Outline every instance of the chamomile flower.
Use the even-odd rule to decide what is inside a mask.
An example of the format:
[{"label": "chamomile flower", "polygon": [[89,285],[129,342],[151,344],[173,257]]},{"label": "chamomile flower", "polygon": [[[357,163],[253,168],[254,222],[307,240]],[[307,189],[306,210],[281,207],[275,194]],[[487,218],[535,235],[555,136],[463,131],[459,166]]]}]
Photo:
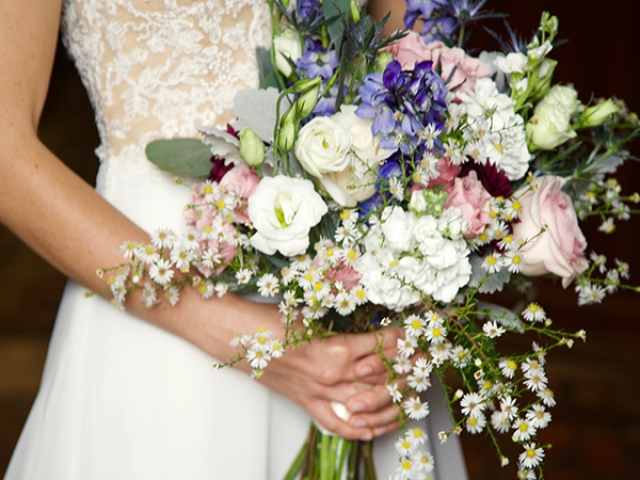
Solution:
[{"label": "chamomile flower", "polygon": [[394,403],[400,403],[402,399],[402,394],[399,389],[397,384],[393,384],[395,385],[386,385],[386,387]]},{"label": "chamomile flower", "polygon": [[545,408],[541,405],[533,405],[530,410],[527,411],[526,416],[527,420],[529,420],[536,429],[542,429],[547,427],[551,420],[551,414],[545,410]]},{"label": "chamomile flower", "polygon": [[514,432],[512,436],[514,441],[519,442],[526,441],[536,434],[536,428],[532,425],[530,421],[523,419],[517,419],[512,425]]},{"label": "chamomile flower", "polygon": [[524,374],[527,379],[526,379],[524,383],[527,388],[532,392],[536,392],[544,390],[547,386],[548,380],[543,371],[541,370],[531,370]]},{"label": "chamomile flower", "polygon": [[429,376],[433,369],[433,365],[424,357],[418,357],[415,361],[413,368],[413,374],[418,375]]},{"label": "chamomile flower", "polygon": [[149,275],[152,280],[158,284],[163,286],[170,282],[173,277],[174,272],[171,268],[171,263],[167,260],[160,259],[156,262],[152,264],[149,270]]},{"label": "chamomile flower", "polygon": [[393,370],[400,375],[405,374],[410,372],[412,368],[411,363],[408,356],[396,356],[393,363]]},{"label": "chamomile flower", "polygon": [[152,244],[140,244],[136,249],[135,255],[145,264],[149,265],[154,263],[160,260],[160,254]]},{"label": "chamomile flower", "polygon": [[262,370],[266,368],[271,358],[268,352],[261,349],[252,348],[247,351],[246,358],[252,368],[256,370]]},{"label": "chamomile flower", "polygon": [[355,310],[356,306],[356,301],[354,296],[347,292],[344,292],[337,295],[334,303],[336,311],[341,315],[345,316],[351,314]]},{"label": "chamomile flower", "polygon": [[466,429],[469,433],[474,434],[481,433],[486,425],[486,418],[481,412],[479,415],[467,418],[465,424]]},{"label": "chamomile flower", "polygon": [[269,352],[272,358],[279,358],[283,356],[285,350],[283,345],[281,341],[276,339],[274,339],[269,342]]},{"label": "chamomile flower", "polygon": [[463,396],[460,402],[461,408],[461,412],[465,415],[475,417],[481,415],[486,406],[484,400],[481,396],[474,392],[470,392]]},{"label": "chamomile flower", "polygon": [[414,420],[419,420],[428,416],[430,412],[429,407],[427,402],[421,402],[418,397],[410,397],[403,403],[403,407],[404,411],[408,417]]},{"label": "chamomile flower", "polygon": [[482,268],[489,274],[494,274],[498,272],[502,268],[503,264],[502,256],[497,252],[493,251],[490,255],[486,256],[482,264]]},{"label": "chamomile flower", "polygon": [[196,287],[198,291],[202,296],[205,299],[211,298],[213,296],[214,290],[214,286],[211,282],[207,281],[203,282],[202,282]]},{"label": "chamomile flower", "polygon": [[124,257],[128,259],[132,259],[134,256],[138,245],[136,242],[130,241],[124,241],[120,246],[120,250]]},{"label": "chamomile flower", "polygon": [[239,285],[248,284],[253,276],[253,272],[250,269],[244,268],[242,268],[236,272],[235,277]]},{"label": "chamomile flower", "polygon": [[270,297],[274,296],[278,293],[279,289],[279,282],[276,276],[272,274],[268,273],[260,277],[257,283],[258,291],[261,296]]},{"label": "chamomile flower", "polygon": [[179,300],[179,292],[177,288],[173,286],[172,286],[165,291],[165,296],[169,302],[172,306],[175,306]]},{"label": "chamomile flower", "polygon": [[193,252],[182,244],[176,244],[172,249],[170,255],[171,261],[175,264],[178,269],[184,273],[188,272],[191,262],[195,260],[195,256]]},{"label": "chamomile flower", "polygon": [[552,407],[556,405],[556,401],[555,398],[554,393],[551,389],[547,388],[544,388],[546,389],[537,392],[537,395],[547,407]]},{"label": "chamomile flower", "polygon": [[226,283],[221,282],[217,282],[214,286],[214,290],[216,294],[219,298],[223,297],[228,291],[229,287]]},{"label": "chamomile flower", "polygon": [[487,321],[483,326],[483,331],[486,336],[493,339],[494,338],[502,336],[505,332],[505,328],[498,326],[496,321]]},{"label": "chamomile flower", "polygon": [[141,299],[145,306],[145,307],[150,308],[154,306],[154,305],[158,303],[157,296],[156,288],[150,282],[146,282],[143,287]]},{"label": "chamomile flower", "polygon": [[419,337],[423,333],[425,325],[425,321],[418,315],[412,314],[407,317],[404,321],[405,331],[408,336]]},{"label": "chamomile flower", "polygon": [[517,368],[517,364],[514,360],[510,359],[501,359],[498,365],[501,370],[502,375],[507,378],[510,379],[514,377],[515,371]]},{"label": "chamomile flower", "polygon": [[538,304],[534,302],[531,302],[522,313],[523,318],[528,321],[533,322],[543,322],[546,318],[546,313],[544,309]]},{"label": "chamomile flower", "polygon": [[443,323],[431,321],[424,331],[424,337],[434,345],[442,343],[446,340],[447,331],[442,324]]},{"label": "chamomile flower", "polygon": [[509,431],[511,427],[511,422],[508,415],[505,412],[496,410],[492,413],[491,418],[491,422],[493,429],[500,433],[505,433]]},{"label": "chamomile flower", "polygon": [[239,346],[244,346],[250,341],[252,337],[250,335],[241,333],[242,332],[238,332],[231,341],[230,344],[231,347],[235,348]]},{"label": "chamomile flower", "polygon": [[399,438],[395,443],[395,448],[400,456],[407,456],[414,450],[416,446],[414,441],[406,436],[404,436]]},{"label": "chamomile flower", "polygon": [[399,355],[405,358],[408,358],[415,353],[415,350],[417,346],[417,342],[415,338],[410,337],[403,339],[397,339],[397,347]]},{"label": "chamomile flower", "polygon": [[427,441],[428,437],[427,433],[421,428],[415,427],[416,428],[409,429],[406,433],[407,437],[413,441],[415,445],[422,445]]},{"label": "chamomile flower", "polygon": [[427,390],[431,386],[431,382],[429,377],[421,375],[409,375],[407,378],[409,387],[413,388],[416,392],[420,393]]},{"label": "chamomile flower", "polygon": [[415,451],[411,456],[413,461],[416,466],[426,472],[431,472],[434,468],[434,461],[433,457],[429,452],[419,451]]},{"label": "chamomile flower", "polygon": [[525,260],[520,251],[515,249],[511,249],[506,251],[502,259],[504,267],[505,265],[511,273],[520,273],[525,265]]},{"label": "chamomile flower", "polygon": [[172,230],[168,229],[157,229],[151,236],[151,240],[153,244],[157,249],[168,248],[172,248],[175,243],[177,238],[175,234]]},{"label": "chamomile flower", "polygon": [[536,443],[525,444],[524,448],[525,448],[524,452],[519,455],[519,460],[522,465],[526,468],[532,468],[536,467],[541,463],[544,458],[544,452],[543,448],[536,446]]}]

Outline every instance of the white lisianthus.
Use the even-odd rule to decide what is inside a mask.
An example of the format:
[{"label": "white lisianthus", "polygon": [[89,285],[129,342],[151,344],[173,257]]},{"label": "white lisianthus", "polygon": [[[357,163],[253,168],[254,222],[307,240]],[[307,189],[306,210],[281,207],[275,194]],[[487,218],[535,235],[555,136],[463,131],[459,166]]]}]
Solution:
[{"label": "white lisianthus", "polygon": [[555,148],[570,139],[576,136],[571,124],[571,118],[578,110],[580,103],[577,98],[577,93],[574,88],[558,85],[554,85],[535,107],[533,116],[527,124],[526,128],[528,145],[531,149],[550,150]]},{"label": "white lisianthus", "polygon": [[343,105],[338,113],[334,114],[331,119],[341,126],[349,131],[352,135],[352,143],[351,148],[353,153],[362,161],[371,167],[377,165],[383,160],[389,157],[395,151],[383,149],[380,145],[380,140],[379,136],[373,136],[371,129],[372,120],[362,119],[355,114],[357,107],[353,105]]},{"label": "white lisianthus", "polygon": [[248,215],[256,230],[250,241],[251,245],[260,251],[269,255],[279,251],[286,256],[293,256],[303,254],[309,246],[309,229],[316,225],[327,212],[327,206],[315,190],[311,181],[279,175],[275,177],[267,177],[263,178],[248,201]]},{"label": "white lisianthus", "polygon": [[330,172],[342,172],[350,166],[351,158],[349,154],[352,144],[352,136],[349,131],[328,117],[316,117],[300,130],[295,149],[296,156],[305,170],[312,175],[319,178]]},{"label": "white lisianthus", "polygon": [[520,52],[513,52],[503,56],[499,56],[495,59],[494,63],[497,68],[503,72],[507,74],[516,73],[524,73],[527,66],[528,62],[527,56]]},{"label": "white lisianthus", "polygon": [[288,58],[295,63],[299,59],[302,57],[302,43],[299,35],[294,28],[287,28],[279,35],[274,38],[273,42],[273,46],[275,50],[276,65],[279,71],[286,77],[290,76],[292,72],[291,66],[287,60]]}]

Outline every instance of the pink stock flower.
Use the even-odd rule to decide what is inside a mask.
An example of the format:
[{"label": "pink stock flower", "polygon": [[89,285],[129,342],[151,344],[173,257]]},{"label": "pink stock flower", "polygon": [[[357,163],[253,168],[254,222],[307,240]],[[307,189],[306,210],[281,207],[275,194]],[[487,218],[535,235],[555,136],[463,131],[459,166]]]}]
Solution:
[{"label": "pink stock flower", "polygon": [[478,59],[468,56],[461,48],[447,48],[443,42],[438,41],[425,44],[417,32],[409,32],[406,36],[386,47],[401,64],[404,70],[412,70],[416,62],[433,61],[433,71],[441,64],[441,75],[444,81],[448,81],[447,85],[451,90],[457,87],[463,90],[467,88],[473,91],[476,79],[487,77],[493,73],[491,67]]},{"label": "pink stock flower", "polygon": [[465,238],[471,238],[477,236],[491,220],[489,213],[491,196],[484,188],[478,179],[475,171],[470,171],[468,175],[463,178],[455,178],[453,183],[446,190],[449,195],[445,204],[445,208],[453,207],[458,209],[462,212],[462,216],[467,222],[469,227],[467,231],[464,235]]},{"label": "pink stock flower", "polygon": [[533,179],[530,185],[526,185],[513,195],[523,207],[520,222],[513,225],[513,236],[515,240],[529,241],[520,249],[526,263],[521,273],[531,276],[552,273],[562,278],[563,287],[567,287],[574,277],[588,269],[588,263],[584,256],[587,243],[577,223],[577,217],[570,197],[561,190],[566,180],[556,176],[543,176]]},{"label": "pink stock flower", "polygon": [[438,177],[430,181],[429,186],[438,185],[444,185],[446,188],[453,184],[454,181],[460,173],[463,167],[454,164],[447,159],[449,158],[443,157],[438,159],[437,165],[437,169],[439,173]]}]

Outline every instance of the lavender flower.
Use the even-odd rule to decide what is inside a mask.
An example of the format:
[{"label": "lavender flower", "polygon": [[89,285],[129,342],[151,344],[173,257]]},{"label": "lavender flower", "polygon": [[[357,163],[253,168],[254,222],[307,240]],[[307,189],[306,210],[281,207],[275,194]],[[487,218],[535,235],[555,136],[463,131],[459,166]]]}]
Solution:
[{"label": "lavender flower", "polygon": [[335,50],[326,51],[319,42],[307,39],[305,43],[305,54],[297,61],[297,65],[300,70],[304,71],[304,77],[309,78],[320,77],[326,80],[330,78],[339,64]]}]

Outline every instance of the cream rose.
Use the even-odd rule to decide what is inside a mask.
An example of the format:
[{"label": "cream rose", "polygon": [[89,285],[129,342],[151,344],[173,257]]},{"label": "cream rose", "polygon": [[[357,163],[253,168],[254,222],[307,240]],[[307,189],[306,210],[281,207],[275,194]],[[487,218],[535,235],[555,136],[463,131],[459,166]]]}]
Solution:
[{"label": "cream rose", "polygon": [[311,181],[279,175],[275,177],[264,177],[248,201],[248,212],[249,218],[255,226],[256,232],[250,239],[251,244],[258,250],[269,255],[279,251],[286,256],[294,256],[304,253],[309,245],[309,230],[316,225],[327,212],[327,206],[315,190]]},{"label": "cream rose", "polygon": [[302,166],[307,172],[316,177],[332,172],[341,172],[349,167],[351,159],[349,154],[352,144],[352,134],[329,117],[316,117],[301,128],[295,147],[295,153]]},{"label": "cream rose", "polygon": [[552,273],[562,278],[563,287],[567,287],[573,278],[588,268],[588,263],[584,256],[586,240],[578,225],[574,207],[569,196],[561,190],[565,180],[556,176],[544,176],[533,179],[531,184],[523,187],[513,195],[523,205],[519,223],[513,223],[513,235],[515,240],[522,240],[527,242],[520,250],[526,262],[521,273],[530,276]]},{"label": "cream rose", "polygon": [[370,198],[376,191],[377,172],[380,167],[381,162],[392,154],[393,150],[387,150],[381,147],[379,137],[373,135],[371,129],[372,121],[360,118],[354,113],[357,107],[350,105],[343,105],[340,111],[329,118],[350,133],[352,140],[349,156],[350,160],[348,167],[341,171],[326,173],[318,178],[323,187],[339,205],[347,207],[353,207],[359,202]]}]

